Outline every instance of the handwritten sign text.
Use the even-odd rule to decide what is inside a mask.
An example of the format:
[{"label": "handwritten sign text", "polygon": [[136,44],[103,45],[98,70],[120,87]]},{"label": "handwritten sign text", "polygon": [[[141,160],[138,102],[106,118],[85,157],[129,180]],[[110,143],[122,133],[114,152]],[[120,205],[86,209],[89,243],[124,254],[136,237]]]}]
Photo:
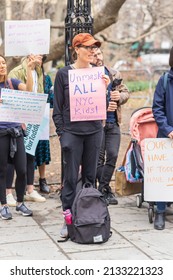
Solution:
[{"label": "handwritten sign text", "polygon": [[144,201],[172,201],[173,199],[173,144],[173,140],[166,138],[151,138],[149,139],[145,139],[145,150],[144,157],[145,155],[144,166]]},{"label": "handwritten sign text", "polygon": [[78,69],[69,70],[69,79],[70,101],[70,111],[71,121],[76,121],[97,120],[101,120],[106,119],[106,91],[105,84],[101,76],[104,74],[104,67],[92,67],[94,68]]}]

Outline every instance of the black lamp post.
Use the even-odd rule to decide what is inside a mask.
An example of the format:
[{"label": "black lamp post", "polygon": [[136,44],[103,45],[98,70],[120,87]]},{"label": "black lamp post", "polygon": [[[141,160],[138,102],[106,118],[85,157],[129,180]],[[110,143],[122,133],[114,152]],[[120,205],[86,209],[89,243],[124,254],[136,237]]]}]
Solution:
[{"label": "black lamp post", "polygon": [[[69,47],[71,46],[73,37],[77,34],[83,32],[93,34],[93,19],[90,14],[91,12],[91,1],[89,0],[67,0],[67,14],[65,20],[65,65],[68,65],[72,63],[71,53]],[[63,186],[63,154],[61,149],[61,183]]]},{"label": "black lamp post", "polygon": [[72,38],[77,34],[82,32],[86,32],[92,34],[93,34],[93,19],[90,14],[91,12],[91,1],[89,0],[67,0],[67,14],[65,20],[65,64],[68,65],[72,62],[71,57],[71,55],[69,47],[70,47],[72,42]]}]

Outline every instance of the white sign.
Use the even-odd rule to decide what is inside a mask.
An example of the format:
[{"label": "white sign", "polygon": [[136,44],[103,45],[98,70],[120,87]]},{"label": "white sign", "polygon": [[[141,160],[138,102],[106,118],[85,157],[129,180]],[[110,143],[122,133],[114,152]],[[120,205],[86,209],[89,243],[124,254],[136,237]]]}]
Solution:
[{"label": "white sign", "polygon": [[45,19],[43,20],[31,20],[9,21],[5,21],[5,56],[24,56],[32,54],[47,54],[49,53],[50,41],[50,19]]},{"label": "white sign", "polygon": [[145,140],[144,163],[144,200],[147,201],[165,201],[165,202],[169,201],[173,201],[173,140],[166,138],[149,138]]},{"label": "white sign", "polygon": [[42,122],[39,129],[39,140],[49,140],[49,131],[50,115],[50,103],[47,103],[46,106],[45,111]]},{"label": "white sign", "polygon": [[49,122],[50,116],[49,118],[50,104],[48,103],[47,102],[44,115],[42,120],[41,125],[35,124],[27,124],[26,135],[28,136],[24,137],[25,150],[27,154],[35,155],[35,151],[39,140],[49,140]]},{"label": "white sign", "polygon": [[20,91],[9,89],[3,89],[5,88],[1,89],[1,98],[3,102],[0,106],[0,121],[5,122],[16,122],[21,123],[40,124],[42,120],[45,110],[47,99],[48,94]]}]

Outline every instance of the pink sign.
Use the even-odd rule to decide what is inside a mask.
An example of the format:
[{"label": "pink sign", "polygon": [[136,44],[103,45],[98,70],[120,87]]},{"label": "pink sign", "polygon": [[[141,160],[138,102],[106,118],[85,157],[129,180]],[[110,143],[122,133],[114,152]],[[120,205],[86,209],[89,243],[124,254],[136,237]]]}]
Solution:
[{"label": "pink sign", "polygon": [[105,83],[102,78],[102,76],[104,73],[104,66],[100,67],[96,67],[79,69],[75,69],[69,70],[68,76],[69,80],[70,104],[70,115],[71,121],[79,121],[98,120],[102,120],[106,119],[106,90]]}]

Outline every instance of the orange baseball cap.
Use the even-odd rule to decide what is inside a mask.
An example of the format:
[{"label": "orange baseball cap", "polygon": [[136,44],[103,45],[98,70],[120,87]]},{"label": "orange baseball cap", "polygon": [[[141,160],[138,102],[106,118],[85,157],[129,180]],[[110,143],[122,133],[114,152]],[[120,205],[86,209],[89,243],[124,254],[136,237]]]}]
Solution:
[{"label": "orange baseball cap", "polygon": [[95,44],[95,45],[99,47],[101,46],[101,42],[95,39],[94,38],[91,34],[87,33],[80,33],[76,35],[75,35],[72,41],[72,46],[73,48],[79,45],[90,46]]}]

